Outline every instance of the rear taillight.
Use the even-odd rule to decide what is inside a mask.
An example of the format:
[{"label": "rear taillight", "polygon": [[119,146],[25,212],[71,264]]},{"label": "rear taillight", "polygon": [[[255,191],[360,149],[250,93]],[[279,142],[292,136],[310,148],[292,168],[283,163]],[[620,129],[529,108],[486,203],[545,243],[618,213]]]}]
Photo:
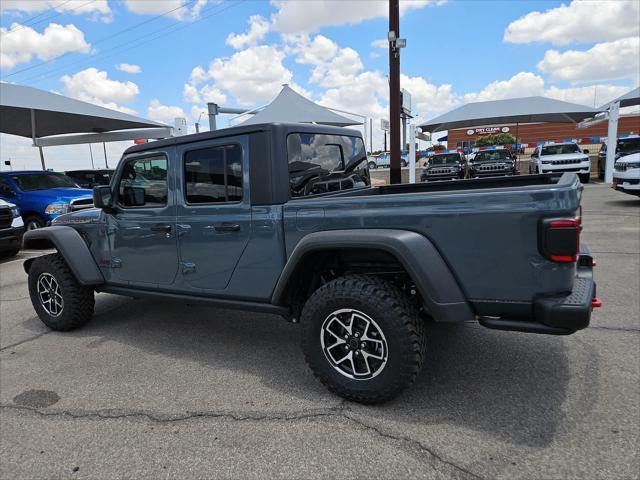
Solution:
[{"label": "rear taillight", "polygon": [[555,262],[565,263],[577,261],[579,255],[581,223],[581,217],[567,219],[550,219],[543,221],[540,246],[543,254],[549,259]]}]

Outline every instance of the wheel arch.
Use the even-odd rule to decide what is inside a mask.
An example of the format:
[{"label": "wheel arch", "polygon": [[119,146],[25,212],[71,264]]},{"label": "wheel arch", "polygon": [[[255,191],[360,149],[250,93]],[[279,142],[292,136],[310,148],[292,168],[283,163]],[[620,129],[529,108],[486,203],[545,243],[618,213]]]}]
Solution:
[{"label": "wheel arch", "polygon": [[276,305],[287,305],[290,301],[292,293],[310,274],[310,270],[328,261],[335,253],[351,249],[380,252],[398,262],[416,286],[427,310],[437,321],[454,322],[473,320],[475,316],[462,290],[450,269],[430,240],[422,235],[412,231],[385,229],[361,229],[357,230],[341,230],[314,232],[304,237],[296,246],[290,256],[277,283],[272,296],[272,303]]},{"label": "wheel arch", "polygon": [[[25,232],[23,239],[23,248],[29,249],[42,250],[54,248],[60,253],[78,281],[82,285],[96,285],[104,283],[104,278],[93,258],[88,247],[78,232],[73,228],[66,226],[52,226]],[[28,273],[35,258],[25,260],[23,267],[26,273]]]}]

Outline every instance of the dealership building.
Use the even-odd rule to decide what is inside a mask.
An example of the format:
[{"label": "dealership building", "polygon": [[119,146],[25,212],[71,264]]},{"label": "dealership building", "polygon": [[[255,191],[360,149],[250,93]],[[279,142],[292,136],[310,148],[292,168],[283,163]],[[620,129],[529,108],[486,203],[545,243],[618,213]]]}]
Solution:
[{"label": "dealership building", "polygon": [[[561,142],[568,140],[574,140],[583,145],[592,144],[601,144],[607,135],[608,123],[607,121],[585,128],[577,128],[577,124],[569,123],[557,123],[553,122],[518,124],[505,124],[454,129],[448,130],[447,148],[473,148],[477,139],[482,136],[506,133],[518,138],[520,144],[529,148],[534,148],[538,143],[550,141]],[[636,114],[620,117],[618,124],[618,136],[629,134],[640,134],[640,115]]]}]

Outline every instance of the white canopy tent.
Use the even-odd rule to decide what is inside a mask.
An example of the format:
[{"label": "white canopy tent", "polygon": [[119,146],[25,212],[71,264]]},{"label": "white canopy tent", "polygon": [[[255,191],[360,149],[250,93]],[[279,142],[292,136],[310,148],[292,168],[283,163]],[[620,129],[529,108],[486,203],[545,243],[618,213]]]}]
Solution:
[{"label": "white canopy tent", "polygon": [[313,123],[343,127],[362,124],[364,122],[351,119],[336,113],[330,109],[319,105],[299,94],[292,89],[288,85],[284,85],[277,97],[269,104],[256,111],[250,111],[243,115],[250,114],[254,115],[239,125],[247,125],[278,122],[289,123]]},{"label": "white canopy tent", "polygon": [[33,145],[39,147],[42,168],[46,169],[42,150],[42,146],[65,145],[139,139],[156,139],[171,136],[171,128],[166,125],[42,90],[30,87],[5,83],[0,83],[0,132],[33,139]]}]

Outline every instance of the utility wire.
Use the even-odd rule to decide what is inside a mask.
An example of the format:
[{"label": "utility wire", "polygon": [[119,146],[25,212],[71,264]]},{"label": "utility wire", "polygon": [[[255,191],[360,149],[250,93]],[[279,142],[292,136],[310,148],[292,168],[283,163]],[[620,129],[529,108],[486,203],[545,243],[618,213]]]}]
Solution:
[{"label": "utility wire", "polygon": [[[178,10],[193,4],[196,0],[190,0],[190,1],[163,13],[141,22],[102,38],[92,43],[94,45],[104,42],[146,24],[172,13]],[[64,53],[64,54],[54,58],[40,62],[16,71],[9,74],[5,74],[4,77],[10,77],[39,67],[61,59],[72,53],[80,52],[83,48],[79,48]]]},{"label": "utility wire", "polygon": [[[6,36],[16,31],[18,31],[26,27],[32,27],[43,22],[51,20],[64,14],[68,14],[73,11],[83,7],[89,4],[94,2],[96,0],[90,0],[82,4],[80,4],[75,7],[71,9],[60,12],[55,13],[55,14],[37,21],[30,24],[23,23],[19,25],[15,28],[3,34]],[[62,2],[64,3],[52,8],[58,8],[66,3],[72,0],[67,0],[67,2]]]},{"label": "utility wire", "polygon": [[[222,13],[241,4],[247,0],[241,0],[227,5],[223,8],[207,15],[202,15],[196,20],[190,23],[179,25],[175,24],[162,28],[133,40],[133,44],[129,42],[118,45],[109,50],[97,54],[89,59],[82,60],[68,65],[62,66],[44,73],[35,75],[24,80],[20,83],[32,85],[46,79],[56,75],[58,71],[68,69],[76,65],[85,66],[83,65],[95,64],[95,59],[100,56],[100,61],[113,57],[125,51],[129,51],[151,42],[189,27],[194,24]],[[209,11],[221,5],[217,5],[204,10],[203,12]]]},{"label": "utility wire", "polygon": [[[6,32],[6,34],[19,30],[25,26],[28,26],[31,21],[35,19],[44,15],[51,10],[55,10],[63,6],[72,0],[65,0],[57,5],[47,8],[42,12],[34,16],[30,17],[23,22],[14,29]],[[9,10],[11,9],[6,9]],[[38,23],[40,22],[35,22]]]}]

